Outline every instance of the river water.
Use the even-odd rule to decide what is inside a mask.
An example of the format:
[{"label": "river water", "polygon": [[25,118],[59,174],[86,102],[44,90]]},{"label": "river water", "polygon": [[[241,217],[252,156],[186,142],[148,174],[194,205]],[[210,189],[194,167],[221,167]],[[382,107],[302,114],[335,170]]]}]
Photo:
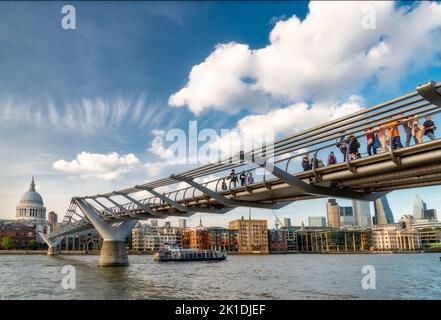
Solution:
[{"label": "river water", "polygon": [[[48,257],[41,255],[0,255],[0,298],[5,299],[251,299],[441,299],[441,267],[440,254],[406,254],[322,255],[288,254],[288,255],[244,256],[229,256],[226,261],[212,262],[153,262],[152,256],[144,255],[130,256],[130,266],[119,268],[97,268],[98,256],[66,256]],[[375,268],[375,289],[362,289],[362,267],[369,264]],[[65,275],[61,272],[64,265],[72,265],[75,269],[76,289],[63,289],[62,280]]]}]

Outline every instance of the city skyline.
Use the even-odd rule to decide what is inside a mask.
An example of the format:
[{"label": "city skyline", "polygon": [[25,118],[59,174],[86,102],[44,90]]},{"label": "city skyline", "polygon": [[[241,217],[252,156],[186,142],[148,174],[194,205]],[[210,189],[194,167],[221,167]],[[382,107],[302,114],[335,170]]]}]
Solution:
[{"label": "city skyline", "polygon": [[[267,220],[269,226],[274,227],[276,226],[276,219],[270,210],[247,208],[239,208],[232,211],[238,211],[222,214],[223,218],[211,219],[214,216],[206,213],[197,213],[192,216],[187,218],[171,217],[164,219],[159,219],[161,225],[170,221],[176,225],[180,225],[180,220],[185,220],[188,227],[197,227],[200,223],[201,219],[210,223],[210,226],[226,226],[228,221],[240,218],[245,215],[248,217],[251,211],[252,218],[263,219]],[[290,213],[285,209],[277,210],[279,218],[283,221],[285,219],[290,219],[292,225],[300,226],[303,223],[309,225],[309,217],[327,217],[326,203],[330,198],[322,198],[325,202],[321,212],[312,214],[308,213],[298,214],[294,213]],[[397,221],[404,215],[409,214],[414,216],[415,204],[416,198],[424,204],[424,207],[427,211],[427,201],[424,201],[419,197],[420,193],[416,193],[412,199],[412,205],[407,212],[397,213],[391,208],[392,213],[395,221]],[[356,223],[356,210],[354,210],[354,205],[357,201],[345,199],[336,199],[341,214],[342,207],[345,211],[348,207],[351,209]],[[368,202],[372,218],[375,212],[375,205],[373,201]],[[14,214],[9,216],[0,216],[0,219],[16,219],[16,211]],[[31,189],[39,191],[34,182],[34,176],[31,176]],[[64,212],[55,212],[60,219],[64,217]],[[47,205],[45,201],[47,212],[53,211],[50,206]],[[439,211],[430,204],[429,208]],[[390,204],[389,195],[387,195],[389,206]],[[17,197],[17,204],[20,197]],[[46,195],[42,195],[45,200]],[[282,213],[283,210],[287,213]]]}]

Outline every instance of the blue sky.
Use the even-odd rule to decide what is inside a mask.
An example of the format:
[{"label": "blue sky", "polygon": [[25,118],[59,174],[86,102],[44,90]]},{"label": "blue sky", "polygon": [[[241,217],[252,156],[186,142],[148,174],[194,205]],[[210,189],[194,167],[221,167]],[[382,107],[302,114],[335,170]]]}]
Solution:
[{"label": "blue sky", "polygon": [[[236,129],[241,134],[257,124],[257,115],[271,118],[278,137],[312,125],[308,112],[316,110],[328,110],[329,115],[370,105],[412,91],[417,84],[433,79],[439,81],[441,47],[438,40],[440,29],[440,7],[437,3],[413,4],[374,3],[377,25],[374,31],[357,31],[363,8],[351,4],[329,5],[323,3],[293,2],[226,2],[73,2],[76,12],[77,30],[65,30],[61,28],[63,2],[31,3],[0,2],[0,217],[10,218],[15,215],[15,205],[28,186],[31,174],[36,175],[37,188],[44,198],[47,208],[63,215],[72,196],[109,191],[169,175],[184,166],[162,166],[161,150],[152,148],[153,139],[173,128],[187,130],[189,121],[197,119],[199,128]],[[413,194],[418,194],[431,206],[441,212],[440,187],[392,192],[389,198],[396,219],[411,210]],[[310,215],[325,215],[324,200],[295,203],[278,211],[279,217],[289,217],[298,224]],[[223,217],[202,215],[207,224],[221,224],[247,213],[249,209],[236,209]],[[71,164],[82,151],[86,153],[84,166]],[[271,212],[254,210],[253,215],[274,220]],[[286,119],[277,119],[276,111],[285,108]],[[323,95],[317,95],[310,89],[318,85],[323,88]],[[199,214],[191,218],[191,224],[198,224]],[[310,106],[301,113],[300,103]],[[145,170],[145,164],[149,164],[156,170]],[[355,26],[341,31],[338,26]],[[403,44],[403,33],[407,33],[407,43]],[[400,32],[396,25],[409,29]],[[236,80],[241,85],[230,87]],[[207,79],[200,88],[200,79]]]}]

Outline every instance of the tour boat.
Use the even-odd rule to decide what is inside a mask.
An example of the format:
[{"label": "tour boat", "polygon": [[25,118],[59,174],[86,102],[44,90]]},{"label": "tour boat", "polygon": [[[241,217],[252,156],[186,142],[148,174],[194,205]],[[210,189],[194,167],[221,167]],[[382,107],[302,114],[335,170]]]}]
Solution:
[{"label": "tour boat", "polygon": [[221,251],[209,250],[185,249],[183,249],[175,245],[172,245],[167,248],[156,253],[153,258],[156,261],[203,261],[222,260],[226,260],[226,253]]}]

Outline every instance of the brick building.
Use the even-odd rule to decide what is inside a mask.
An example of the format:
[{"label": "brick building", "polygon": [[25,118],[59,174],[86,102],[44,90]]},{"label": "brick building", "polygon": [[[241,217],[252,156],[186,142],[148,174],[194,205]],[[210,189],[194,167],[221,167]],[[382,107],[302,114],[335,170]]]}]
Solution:
[{"label": "brick building", "polygon": [[205,250],[211,248],[211,242],[209,230],[205,228],[193,228],[191,229],[185,229],[182,234],[182,247],[186,249],[194,249]]},{"label": "brick building", "polygon": [[243,218],[229,222],[229,228],[231,229],[238,230],[238,235],[239,253],[269,253],[267,220],[259,220],[245,219]]},{"label": "brick building", "polygon": [[13,242],[13,249],[27,249],[28,242],[32,240],[36,240],[35,228],[32,226],[23,225],[18,223],[11,223],[5,224],[1,223],[0,226],[0,241],[6,237],[10,237]]},{"label": "brick building", "polygon": [[269,249],[270,253],[287,253],[288,251],[288,240],[287,242],[288,235],[288,231],[283,229],[272,229],[268,231]]},{"label": "brick building", "polygon": [[239,248],[238,241],[238,230],[234,230],[225,228],[217,227],[210,227],[208,229],[210,237],[211,245],[211,250],[216,250],[232,252],[238,252]]}]

